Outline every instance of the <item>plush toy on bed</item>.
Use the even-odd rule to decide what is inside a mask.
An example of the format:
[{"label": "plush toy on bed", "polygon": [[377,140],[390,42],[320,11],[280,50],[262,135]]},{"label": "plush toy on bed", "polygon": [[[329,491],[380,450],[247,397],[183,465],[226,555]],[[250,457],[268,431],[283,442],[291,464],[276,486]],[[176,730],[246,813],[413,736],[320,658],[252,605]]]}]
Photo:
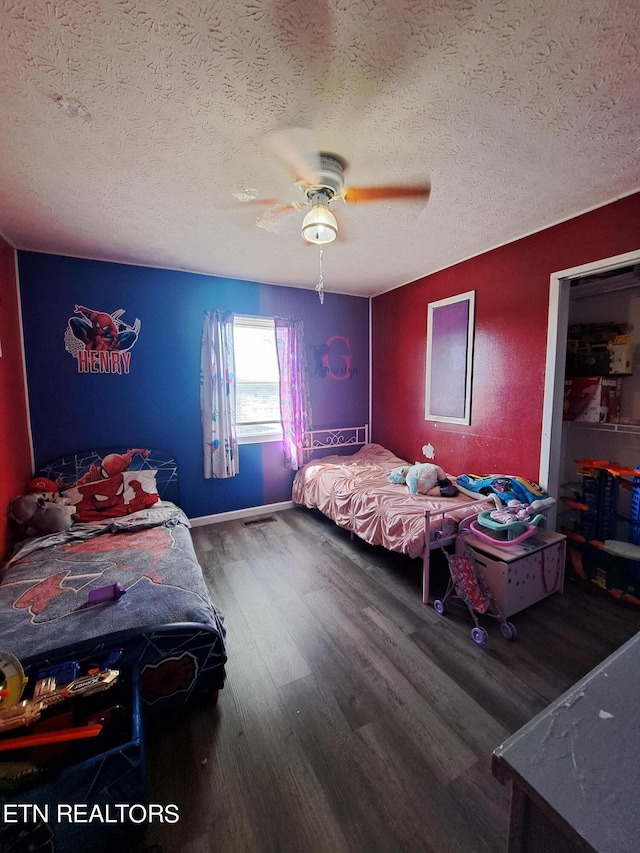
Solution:
[{"label": "plush toy on bed", "polygon": [[439,495],[443,497],[452,497],[457,495],[458,491],[441,467],[430,463],[417,463],[410,467],[407,473],[406,478],[408,489],[411,494],[432,494]]},{"label": "plush toy on bed", "polygon": [[39,494],[31,493],[19,496],[11,500],[8,510],[9,519],[14,523],[17,534],[22,537],[28,537],[38,535],[45,535],[64,531],[71,527],[76,517],[73,513],[73,508],[47,501]]},{"label": "plush toy on bed", "polygon": [[39,497],[41,497],[47,502],[55,503],[60,506],[68,508],[68,513],[73,514],[74,510],[70,502],[67,498],[60,495],[57,484],[53,481],[44,477],[39,476],[28,481],[24,494],[34,494]]},{"label": "plush toy on bed", "polygon": [[406,483],[410,494],[424,494],[439,495],[443,497],[453,497],[458,494],[458,489],[454,486],[441,467],[430,463],[417,463],[411,466],[401,466],[392,470],[387,476],[389,482],[397,484]]},{"label": "plush toy on bed", "polygon": [[400,466],[393,469],[387,474],[387,480],[392,484],[406,484],[406,476],[411,466],[407,465],[403,465],[405,466]]}]

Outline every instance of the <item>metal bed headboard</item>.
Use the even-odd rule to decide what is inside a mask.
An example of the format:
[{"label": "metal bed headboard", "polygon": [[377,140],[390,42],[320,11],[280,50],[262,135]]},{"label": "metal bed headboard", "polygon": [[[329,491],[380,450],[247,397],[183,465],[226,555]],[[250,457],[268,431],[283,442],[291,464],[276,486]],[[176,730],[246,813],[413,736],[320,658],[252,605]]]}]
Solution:
[{"label": "metal bed headboard", "polygon": [[[87,472],[91,465],[99,467],[103,458],[110,453],[126,454],[129,448],[121,447],[88,450],[68,455],[54,460],[38,469],[37,474],[55,481],[58,479],[70,485]],[[127,470],[157,470],[156,481],[160,498],[175,503],[179,506],[179,488],[177,464],[172,455],[162,450],[149,449],[147,456],[135,452]]]},{"label": "metal bed headboard", "polygon": [[309,460],[316,451],[325,450],[330,450],[334,451],[342,448],[362,446],[369,443],[368,432],[368,425],[362,426],[311,430],[306,432],[304,438],[303,457],[305,462]]}]

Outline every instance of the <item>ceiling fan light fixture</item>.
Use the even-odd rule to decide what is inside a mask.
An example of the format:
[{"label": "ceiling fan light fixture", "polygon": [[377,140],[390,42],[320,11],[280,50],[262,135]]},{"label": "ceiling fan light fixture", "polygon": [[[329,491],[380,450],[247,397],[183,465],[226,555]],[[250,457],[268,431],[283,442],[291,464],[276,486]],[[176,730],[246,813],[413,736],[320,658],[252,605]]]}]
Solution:
[{"label": "ceiling fan light fixture", "polygon": [[338,230],[338,225],[336,219],[329,209],[328,204],[325,200],[326,196],[319,194],[314,198],[312,207],[303,220],[301,235],[305,240],[311,243],[322,245],[329,243],[336,239]]}]

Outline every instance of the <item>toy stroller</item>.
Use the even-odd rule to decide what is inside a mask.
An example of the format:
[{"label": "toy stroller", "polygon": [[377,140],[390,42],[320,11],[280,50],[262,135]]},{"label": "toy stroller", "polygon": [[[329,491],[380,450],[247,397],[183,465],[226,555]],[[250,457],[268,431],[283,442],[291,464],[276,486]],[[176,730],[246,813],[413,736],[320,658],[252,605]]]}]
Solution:
[{"label": "toy stroller", "polygon": [[[502,636],[509,641],[516,638],[516,630],[514,625],[506,621],[495,600],[478,571],[470,548],[465,544],[465,555],[450,555],[439,541],[442,534],[438,530],[436,538],[448,564],[450,577],[444,597],[433,602],[434,610],[441,616],[447,612],[446,599],[453,593],[465,603],[474,621],[471,636],[474,642],[479,645],[486,644],[488,637],[487,632],[479,623],[477,614],[491,616],[498,619]],[[460,533],[463,543],[464,541],[464,532]]]}]

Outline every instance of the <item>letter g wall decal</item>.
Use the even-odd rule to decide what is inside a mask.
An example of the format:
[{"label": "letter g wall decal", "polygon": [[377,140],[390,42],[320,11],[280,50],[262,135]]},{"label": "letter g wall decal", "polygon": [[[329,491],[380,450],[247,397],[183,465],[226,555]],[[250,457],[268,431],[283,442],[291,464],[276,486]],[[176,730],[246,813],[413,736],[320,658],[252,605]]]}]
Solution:
[{"label": "letter g wall decal", "polygon": [[348,338],[339,335],[335,335],[326,339],[324,343],[314,348],[315,352],[316,374],[322,378],[330,378],[336,380],[346,380],[357,374],[357,369],[351,367],[352,357],[350,353],[350,343]]}]

